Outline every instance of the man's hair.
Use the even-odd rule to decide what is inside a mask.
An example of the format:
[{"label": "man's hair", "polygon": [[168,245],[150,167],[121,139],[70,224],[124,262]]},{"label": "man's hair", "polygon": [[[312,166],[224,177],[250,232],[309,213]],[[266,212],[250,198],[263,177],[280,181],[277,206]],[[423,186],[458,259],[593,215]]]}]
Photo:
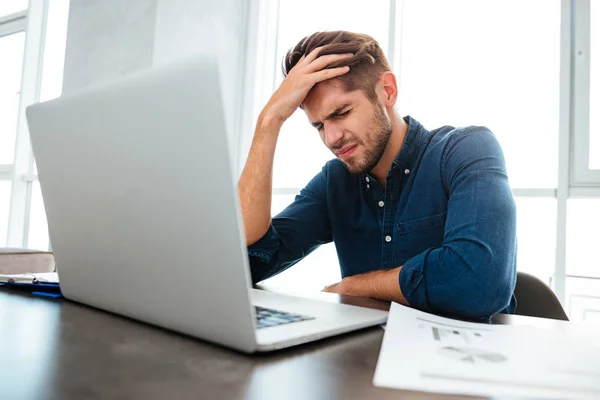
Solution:
[{"label": "man's hair", "polygon": [[350,66],[349,72],[334,79],[342,84],[346,91],[362,90],[373,104],[377,99],[375,88],[377,82],[384,73],[391,70],[388,62],[381,48],[375,39],[368,35],[344,31],[330,31],[326,32],[317,32],[301,40],[293,49],[289,50],[284,60],[282,68],[284,78],[297,63],[301,57],[307,55],[316,48],[323,46],[317,56],[332,54],[354,53],[354,57],[328,65],[326,68],[334,68],[344,66]]}]

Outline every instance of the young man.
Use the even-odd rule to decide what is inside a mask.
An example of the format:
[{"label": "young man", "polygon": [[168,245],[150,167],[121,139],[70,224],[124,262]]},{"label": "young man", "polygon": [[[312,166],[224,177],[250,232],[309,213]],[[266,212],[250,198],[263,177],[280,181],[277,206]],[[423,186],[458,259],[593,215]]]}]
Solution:
[{"label": "young man", "polygon": [[[394,109],[398,94],[397,80],[377,42],[368,35],[337,31],[316,33],[304,39],[288,53],[284,61],[284,80],[263,110],[258,120],[252,146],[238,186],[253,281],[258,282],[289,268],[320,245],[334,240],[337,249],[343,280],[324,289],[329,292],[394,301],[427,311],[467,318],[487,318],[498,312],[513,313],[516,305],[513,293],[516,280],[516,217],[515,204],[509,185],[502,151],[493,134],[484,127],[453,128],[448,125],[429,132],[411,116],[401,118]],[[324,143],[338,157],[327,163],[283,212],[271,219],[272,168],[277,139],[282,125],[298,107],[302,108]],[[435,96],[445,96],[452,102],[452,93],[431,93]]]}]

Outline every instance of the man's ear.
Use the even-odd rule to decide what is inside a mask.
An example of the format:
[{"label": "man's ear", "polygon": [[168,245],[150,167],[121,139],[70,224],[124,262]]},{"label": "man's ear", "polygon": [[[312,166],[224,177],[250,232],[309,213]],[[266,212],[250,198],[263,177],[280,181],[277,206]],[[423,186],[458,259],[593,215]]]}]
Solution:
[{"label": "man's ear", "polygon": [[382,94],[383,96],[381,99],[384,105],[388,108],[392,108],[395,104],[397,100],[398,94],[398,89],[397,85],[396,78],[393,72],[387,70],[380,79],[380,83],[383,90]]}]

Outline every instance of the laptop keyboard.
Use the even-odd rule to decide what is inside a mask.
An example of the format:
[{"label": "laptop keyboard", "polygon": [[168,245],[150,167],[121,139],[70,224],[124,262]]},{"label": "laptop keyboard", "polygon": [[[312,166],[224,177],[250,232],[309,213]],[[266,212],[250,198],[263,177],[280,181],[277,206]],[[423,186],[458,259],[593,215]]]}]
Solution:
[{"label": "laptop keyboard", "polygon": [[255,306],[256,315],[257,323],[257,329],[274,326],[314,319],[314,317],[295,314],[290,313],[262,307]]}]

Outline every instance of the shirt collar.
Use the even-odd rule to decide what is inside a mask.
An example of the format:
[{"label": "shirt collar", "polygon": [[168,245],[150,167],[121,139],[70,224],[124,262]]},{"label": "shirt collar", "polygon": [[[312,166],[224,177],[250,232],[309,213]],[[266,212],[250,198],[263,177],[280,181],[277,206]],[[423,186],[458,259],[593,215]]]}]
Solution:
[{"label": "shirt collar", "polygon": [[421,132],[424,128],[420,123],[410,116],[407,116],[403,118],[408,125],[408,127],[405,140],[398,154],[394,160],[391,169],[403,167],[407,168],[411,168],[415,162],[419,153]]}]

